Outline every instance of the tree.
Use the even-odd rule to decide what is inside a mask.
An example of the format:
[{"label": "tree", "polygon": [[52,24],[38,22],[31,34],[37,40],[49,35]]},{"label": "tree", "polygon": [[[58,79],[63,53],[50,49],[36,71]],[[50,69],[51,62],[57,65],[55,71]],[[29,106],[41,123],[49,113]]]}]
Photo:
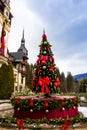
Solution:
[{"label": "tree", "polygon": [[47,41],[47,37],[45,33],[45,31],[42,36],[42,40],[40,46],[39,44],[40,50],[37,61],[36,62],[34,66],[34,74],[32,82],[33,87],[33,91],[37,93],[42,93],[46,95],[49,95],[53,93],[58,93],[59,91],[60,81],[58,76],[57,75],[57,70],[55,62],[54,64],[54,59],[53,54],[51,50],[51,44]]},{"label": "tree", "polygon": [[1,68],[0,69],[0,99],[6,99],[10,98],[11,95],[14,90],[14,78],[13,69],[12,65],[10,65],[2,64]]},{"label": "tree", "polygon": [[34,68],[33,64],[28,65],[30,64],[27,65],[26,74],[26,85],[31,91],[32,89],[32,83],[33,71],[33,66]]},{"label": "tree", "polygon": [[61,92],[64,92],[62,93],[67,92],[66,80],[64,72],[62,72],[60,76],[61,86]]},{"label": "tree", "polygon": [[73,83],[74,79],[71,73],[70,72],[67,76],[66,80],[67,84],[67,90],[68,92],[72,92],[73,90]]},{"label": "tree", "polygon": [[84,79],[80,81],[80,92],[86,92],[87,88],[87,78],[84,78]]},{"label": "tree", "polygon": [[60,77],[60,71],[58,67],[56,67],[56,71],[57,77],[61,78]]}]

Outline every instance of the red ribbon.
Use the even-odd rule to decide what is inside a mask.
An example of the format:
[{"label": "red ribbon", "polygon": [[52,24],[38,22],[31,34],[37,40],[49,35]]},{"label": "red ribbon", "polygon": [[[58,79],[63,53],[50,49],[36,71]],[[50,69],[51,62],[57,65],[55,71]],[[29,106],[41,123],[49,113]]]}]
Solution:
[{"label": "red ribbon", "polygon": [[23,119],[21,120],[19,119],[15,122],[17,122],[18,128],[19,130],[23,129],[21,130],[24,130],[24,120]]},{"label": "red ribbon", "polygon": [[48,86],[49,84],[50,86],[50,80],[48,76],[44,77],[46,78],[39,78],[38,85],[42,86],[41,91],[43,93],[45,93],[45,89],[46,89],[46,93],[49,93],[50,92]]},{"label": "red ribbon", "polygon": [[2,30],[1,43],[2,43],[1,48],[2,49],[1,53],[4,57],[5,53],[5,47],[4,38],[6,34],[5,29],[4,31],[4,27],[3,26]]},{"label": "red ribbon", "polygon": [[68,130],[68,128],[70,124],[70,122],[66,121],[65,121],[63,125],[61,130]]}]

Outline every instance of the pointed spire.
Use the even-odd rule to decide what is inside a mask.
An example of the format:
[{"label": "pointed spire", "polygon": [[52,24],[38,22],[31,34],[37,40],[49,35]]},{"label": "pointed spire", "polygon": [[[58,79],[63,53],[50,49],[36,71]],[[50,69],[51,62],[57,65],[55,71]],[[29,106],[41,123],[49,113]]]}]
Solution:
[{"label": "pointed spire", "polygon": [[25,43],[24,32],[24,28],[23,30],[21,42],[22,43],[24,44]]}]

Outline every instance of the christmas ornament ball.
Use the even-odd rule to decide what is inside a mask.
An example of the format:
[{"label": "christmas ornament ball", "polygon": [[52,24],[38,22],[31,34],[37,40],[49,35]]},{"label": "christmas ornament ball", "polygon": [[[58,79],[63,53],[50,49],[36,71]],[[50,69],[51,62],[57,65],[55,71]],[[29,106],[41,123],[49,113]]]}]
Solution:
[{"label": "christmas ornament ball", "polygon": [[33,109],[30,109],[31,114],[33,111]]},{"label": "christmas ornament ball", "polygon": [[46,66],[43,66],[43,69],[46,69]]}]

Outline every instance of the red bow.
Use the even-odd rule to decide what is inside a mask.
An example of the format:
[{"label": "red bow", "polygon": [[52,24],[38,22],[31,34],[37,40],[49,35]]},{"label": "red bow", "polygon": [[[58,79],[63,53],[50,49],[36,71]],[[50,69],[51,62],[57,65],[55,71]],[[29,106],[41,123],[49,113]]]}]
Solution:
[{"label": "red bow", "polygon": [[15,122],[17,122],[18,128],[20,130],[21,130],[22,127],[22,130],[24,130],[24,120],[23,119],[21,120],[19,119]]},{"label": "red bow", "polygon": [[61,130],[68,130],[68,128],[70,124],[70,122],[66,121],[65,121],[63,125]]},{"label": "red bow", "polygon": [[48,56],[42,56],[41,55],[40,60],[46,60],[44,61],[48,60]]},{"label": "red bow", "polygon": [[29,103],[30,106],[33,106],[34,102],[35,101],[31,99]]},{"label": "red bow", "polygon": [[44,93],[45,92],[44,89],[46,89],[46,93],[49,93],[50,92],[48,86],[50,84],[50,80],[48,76],[44,77],[46,78],[39,78],[38,85],[42,86],[41,92]]},{"label": "red bow", "polygon": [[49,106],[48,101],[45,101],[45,106],[48,107]]}]

